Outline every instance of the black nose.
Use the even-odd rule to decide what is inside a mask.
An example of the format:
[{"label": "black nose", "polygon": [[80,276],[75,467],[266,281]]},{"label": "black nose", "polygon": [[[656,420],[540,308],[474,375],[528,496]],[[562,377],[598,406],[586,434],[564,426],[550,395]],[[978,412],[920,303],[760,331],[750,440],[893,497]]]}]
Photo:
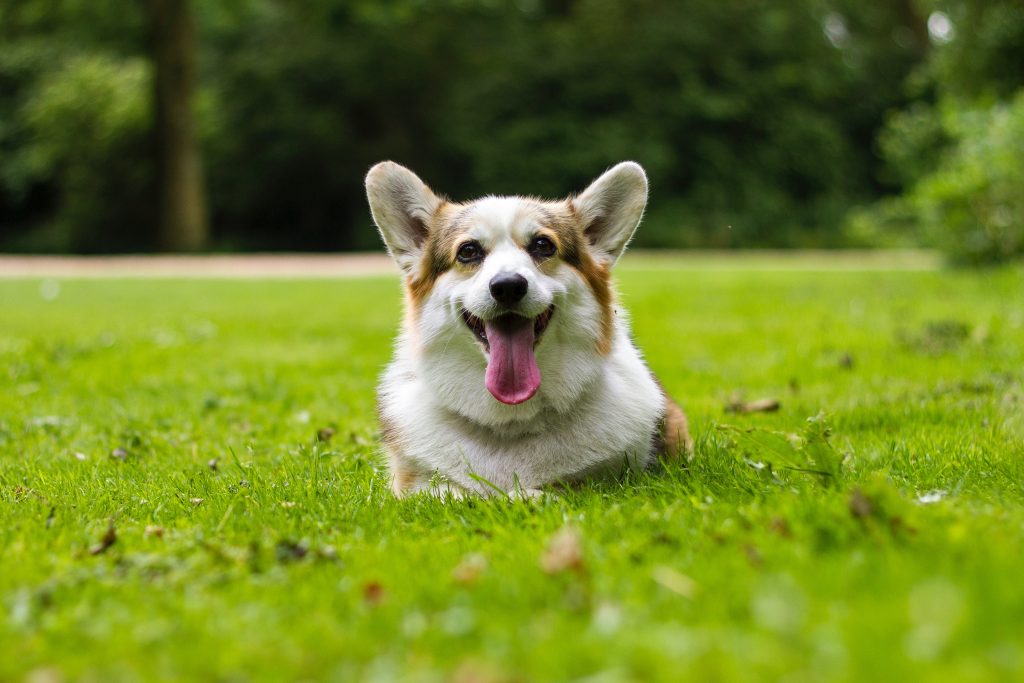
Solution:
[{"label": "black nose", "polygon": [[490,291],[494,299],[499,303],[506,306],[511,306],[519,302],[526,295],[528,287],[528,282],[523,276],[516,274],[499,274],[492,279],[489,284]]}]

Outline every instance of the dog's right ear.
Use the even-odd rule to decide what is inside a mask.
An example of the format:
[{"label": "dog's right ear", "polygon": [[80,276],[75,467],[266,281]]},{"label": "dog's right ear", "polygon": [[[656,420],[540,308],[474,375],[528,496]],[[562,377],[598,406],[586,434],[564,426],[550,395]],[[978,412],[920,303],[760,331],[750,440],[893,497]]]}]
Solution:
[{"label": "dog's right ear", "polygon": [[429,233],[431,219],[442,202],[413,172],[394,162],[386,161],[377,164],[369,171],[365,181],[367,195],[372,215],[391,256],[406,274],[413,272],[419,260],[424,243]]}]

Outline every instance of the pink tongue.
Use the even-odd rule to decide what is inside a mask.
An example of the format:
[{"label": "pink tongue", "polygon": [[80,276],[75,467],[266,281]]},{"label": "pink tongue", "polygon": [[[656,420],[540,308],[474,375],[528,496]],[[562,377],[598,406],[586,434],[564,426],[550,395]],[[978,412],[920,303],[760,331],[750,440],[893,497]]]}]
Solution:
[{"label": "pink tongue", "polygon": [[497,400],[507,404],[517,404],[525,402],[533,396],[540,386],[541,378],[534,354],[534,320],[520,316],[506,315],[484,323],[489,349],[489,356],[485,379],[486,387]]}]

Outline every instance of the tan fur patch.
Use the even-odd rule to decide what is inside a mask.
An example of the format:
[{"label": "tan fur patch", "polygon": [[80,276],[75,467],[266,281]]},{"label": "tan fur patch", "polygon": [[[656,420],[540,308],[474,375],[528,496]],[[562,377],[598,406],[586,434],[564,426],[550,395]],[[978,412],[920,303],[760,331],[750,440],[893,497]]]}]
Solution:
[{"label": "tan fur patch", "polygon": [[466,228],[459,225],[458,218],[464,207],[459,204],[443,201],[432,216],[417,273],[405,281],[412,306],[410,312],[413,316],[430,293],[437,279],[445,272],[450,269],[454,261],[455,243]]},{"label": "tan fur patch", "polygon": [[397,427],[392,420],[390,420],[384,415],[380,405],[378,403],[377,411],[378,421],[381,428],[381,439],[386,448],[390,451],[398,450],[400,436]]},{"label": "tan fur patch", "polygon": [[389,468],[392,476],[391,487],[395,497],[401,497],[415,486],[419,475],[417,470],[406,465],[405,460],[401,455],[402,448],[400,435],[396,424],[384,415],[378,403],[377,410],[378,418],[381,429],[381,439],[387,453],[389,462]]},{"label": "tan fur patch", "polygon": [[664,398],[664,415],[658,426],[658,432],[655,436],[655,452],[666,459],[675,461],[684,457],[688,458],[693,456],[693,442],[689,432],[687,417],[681,408],[672,400],[656,377],[655,381],[658,385]]},{"label": "tan fur patch", "polygon": [[594,258],[588,246],[588,241],[584,233],[584,227],[570,200],[562,205],[567,213],[566,219],[553,226],[556,232],[566,245],[563,255],[563,260],[579,272],[592,290],[601,310],[601,335],[597,345],[598,352],[603,355],[610,353],[614,331],[614,290],[611,283],[611,274],[608,266]]},{"label": "tan fur patch", "polygon": [[392,475],[392,480],[391,487],[395,496],[400,498],[413,490],[416,485],[420,475],[418,471],[414,469],[406,467],[402,461],[396,457],[392,457],[390,463],[390,468]]}]

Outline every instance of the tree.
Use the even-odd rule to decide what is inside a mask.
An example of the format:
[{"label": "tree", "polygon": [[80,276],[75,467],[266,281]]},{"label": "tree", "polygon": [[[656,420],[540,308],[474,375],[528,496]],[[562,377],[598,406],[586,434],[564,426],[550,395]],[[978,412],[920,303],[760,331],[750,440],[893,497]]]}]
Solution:
[{"label": "tree", "polygon": [[188,0],[146,0],[151,32],[151,51],[154,68],[154,99],[157,146],[158,210],[159,241],[162,248],[174,251],[193,251],[205,247],[209,236],[200,149],[193,107],[197,78],[196,60],[197,50],[196,34]]}]

